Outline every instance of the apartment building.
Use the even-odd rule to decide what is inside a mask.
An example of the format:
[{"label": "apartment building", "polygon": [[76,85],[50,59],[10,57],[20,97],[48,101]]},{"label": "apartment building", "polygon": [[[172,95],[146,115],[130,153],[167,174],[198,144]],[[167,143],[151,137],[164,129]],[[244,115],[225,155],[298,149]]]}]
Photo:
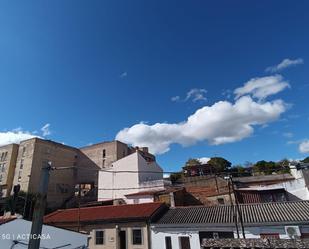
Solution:
[{"label": "apartment building", "polygon": [[41,169],[43,165],[50,161],[52,162],[52,166],[58,168],[66,167],[68,169],[60,170],[51,170],[50,175],[48,188],[47,207],[58,207],[67,199],[71,197],[74,193],[74,188],[78,181],[77,166],[78,155],[79,153],[78,149],[55,142],[37,138],[33,138],[21,142],[19,146],[13,182],[13,186],[20,185],[20,191],[36,193],[40,182]]},{"label": "apartment building", "polygon": [[10,145],[1,146],[0,149],[0,198],[9,196],[12,189],[12,183],[13,181],[17,155],[19,146],[16,144],[8,144]]},{"label": "apartment building", "polygon": [[18,144],[12,144],[0,147],[0,175],[1,197],[8,197],[12,192],[13,186],[20,185],[20,190],[33,193],[37,192],[40,181],[41,171],[42,166],[50,161],[57,170],[51,170],[48,188],[47,205],[50,208],[57,208],[72,202],[75,197],[77,187],[81,188],[85,187],[85,192],[82,188],[82,197],[87,192],[94,190],[90,193],[94,200],[98,199],[96,191],[98,184],[98,173],[101,168],[110,168],[112,164],[122,158],[132,154],[138,151],[148,163],[155,161],[155,157],[149,153],[147,148],[130,147],[127,145],[118,141],[104,142],[81,148],[77,148],[52,141],[38,138],[27,139]]},{"label": "apartment building", "polygon": [[138,150],[142,154],[146,161],[155,161],[154,155],[150,154],[147,147],[131,147],[119,141],[115,140],[115,141],[104,142],[84,147],[80,148],[80,150],[84,155],[86,157],[81,158],[80,162],[82,165],[89,164],[89,159],[97,166],[101,168],[107,168],[111,167],[112,163],[133,153]]}]

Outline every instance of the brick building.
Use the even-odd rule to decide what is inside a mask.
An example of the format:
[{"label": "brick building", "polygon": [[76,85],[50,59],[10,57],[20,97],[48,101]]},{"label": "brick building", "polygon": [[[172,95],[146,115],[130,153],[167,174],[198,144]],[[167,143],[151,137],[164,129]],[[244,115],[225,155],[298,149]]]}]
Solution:
[{"label": "brick building", "polygon": [[12,186],[14,175],[18,150],[18,145],[16,144],[11,144],[9,145],[1,146],[0,149],[0,198],[9,196],[12,189]]},{"label": "brick building", "polygon": [[82,196],[88,197],[87,201],[93,201],[97,199],[98,175],[99,170],[103,168],[109,168],[116,161],[138,151],[147,162],[155,161],[155,157],[149,153],[147,148],[131,147],[118,141],[105,142],[81,148],[77,148],[52,141],[38,138],[27,139],[18,144],[12,144],[0,147],[0,179],[1,193],[2,197],[8,197],[12,192],[12,187],[16,185],[20,185],[20,191],[35,193],[38,189],[42,166],[48,161],[52,162],[52,166],[58,169],[65,168],[61,170],[51,170],[48,189],[47,204],[48,208],[58,208],[62,206],[68,206],[76,196],[76,187],[81,188]]}]

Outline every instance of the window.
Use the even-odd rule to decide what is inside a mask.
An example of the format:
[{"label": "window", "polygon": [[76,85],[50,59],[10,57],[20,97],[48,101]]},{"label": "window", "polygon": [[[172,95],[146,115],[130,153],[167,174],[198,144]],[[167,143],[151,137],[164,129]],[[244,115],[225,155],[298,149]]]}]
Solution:
[{"label": "window", "polygon": [[96,230],[95,233],[95,244],[98,245],[103,245],[104,243],[104,231],[102,230]]},{"label": "window", "polygon": [[18,176],[18,182],[20,182],[22,177],[21,178],[22,174],[22,171],[19,171]]},{"label": "window", "polygon": [[103,159],[102,163],[102,167],[105,167],[105,159]]},{"label": "window", "polygon": [[103,158],[107,157],[106,156],[106,151],[107,150],[103,149]]},{"label": "window", "polygon": [[172,249],[172,245],[171,238],[170,236],[166,236],[165,239],[165,249]]},{"label": "window", "polygon": [[5,162],[4,164],[3,162],[1,171],[4,172],[5,172]]},{"label": "window", "polygon": [[2,152],[1,155],[1,161],[5,161],[7,156],[8,152]]},{"label": "window", "polygon": [[20,164],[20,169],[23,169],[24,161],[24,159],[21,159]]},{"label": "window", "polygon": [[135,204],[139,204],[139,199],[134,199],[133,202]]},{"label": "window", "polygon": [[22,157],[24,157],[25,156],[26,148],[27,147],[23,147],[22,150]]},{"label": "window", "polygon": [[220,205],[224,205],[225,204],[224,199],[225,198],[217,198],[218,204]]},{"label": "window", "polygon": [[140,229],[132,229],[132,244],[135,245],[141,245],[142,243],[142,230]]},{"label": "window", "polygon": [[190,241],[189,237],[185,236],[181,236],[180,238],[179,236],[180,248],[181,249],[191,249],[190,242]]},{"label": "window", "polygon": [[2,174],[0,174],[0,182],[2,182],[2,178],[3,178]]}]

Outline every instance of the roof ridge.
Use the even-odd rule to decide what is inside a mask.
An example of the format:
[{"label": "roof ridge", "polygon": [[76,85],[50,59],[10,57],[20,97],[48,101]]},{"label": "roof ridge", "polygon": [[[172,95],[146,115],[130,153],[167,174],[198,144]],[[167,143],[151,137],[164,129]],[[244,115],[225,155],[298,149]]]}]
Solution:
[{"label": "roof ridge", "polygon": [[150,203],[129,204],[114,205],[110,205],[102,206],[104,205],[98,206],[83,207],[77,208],[59,209],[45,216],[46,217],[52,216],[52,214],[54,214],[65,211],[76,210],[80,209],[81,210],[93,209],[106,208],[115,208],[127,206],[139,206],[154,205],[163,204],[163,202],[152,202]]}]

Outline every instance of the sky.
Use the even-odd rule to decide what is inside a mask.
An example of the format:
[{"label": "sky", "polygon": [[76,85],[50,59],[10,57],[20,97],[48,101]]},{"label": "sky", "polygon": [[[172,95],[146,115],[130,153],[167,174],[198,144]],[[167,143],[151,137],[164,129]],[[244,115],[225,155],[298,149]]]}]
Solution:
[{"label": "sky", "polygon": [[0,88],[1,104],[0,127],[0,144],[6,144],[37,136],[77,147],[117,139],[135,146],[149,146],[151,152],[155,153],[159,164],[167,171],[178,170],[188,158],[205,158],[221,156],[236,164],[261,160],[299,159],[309,156],[309,113],[308,104],[309,82],[309,58],[308,1],[183,1],[179,0],[133,1],[96,0],[88,1],[5,1],[0,2]]}]

